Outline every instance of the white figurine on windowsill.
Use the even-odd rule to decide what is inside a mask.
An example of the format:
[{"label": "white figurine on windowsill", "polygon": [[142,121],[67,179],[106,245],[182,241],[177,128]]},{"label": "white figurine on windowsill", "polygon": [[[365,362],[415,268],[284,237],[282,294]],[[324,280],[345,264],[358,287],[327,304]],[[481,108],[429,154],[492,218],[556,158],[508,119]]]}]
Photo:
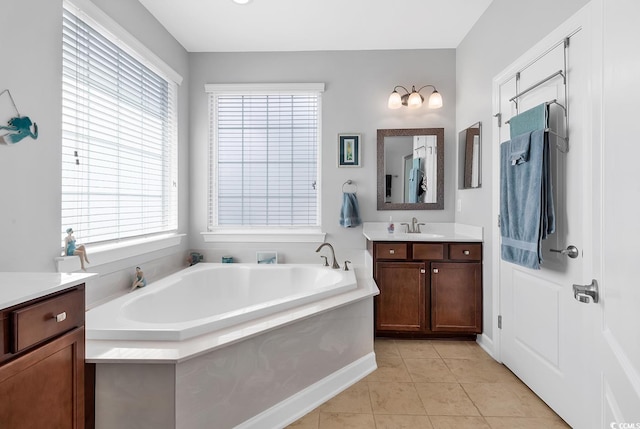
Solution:
[{"label": "white figurine on windowsill", "polygon": [[76,240],[73,234],[73,229],[69,227],[66,231],[68,235],[65,238],[65,256],[79,256],[82,270],[86,271],[84,263],[90,263],[87,257],[86,249],[84,245],[80,245],[76,246]]},{"label": "white figurine on windowsill", "polygon": [[134,281],[131,288],[132,291],[136,289],[137,288],[145,287],[147,284],[145,277],[144,279],[144,274],[140,267],[136,267],[136,273]]}]

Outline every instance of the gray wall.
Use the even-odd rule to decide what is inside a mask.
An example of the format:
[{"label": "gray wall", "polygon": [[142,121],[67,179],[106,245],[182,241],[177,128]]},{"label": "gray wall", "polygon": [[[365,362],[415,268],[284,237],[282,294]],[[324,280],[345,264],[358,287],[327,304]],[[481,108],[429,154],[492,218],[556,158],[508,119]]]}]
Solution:
[{"label": "gray wall", "polygon": [[[452,222],[454,217],[453,206],[455,171],[455,50],[443,50],[365,51],[343,52],[229,53],[190,53],[191,89],[190,99],[191,143],[191,223],[190,227],[191,247],[201,249],[219,249],[208,254],[217,261],[221,252],[251,261],[257,246],[215,245],[203,243],[200,233],[207,230],[207,182],[208,108],[204,85],[210,83],[299,82],[324,82],[322,130],[322,229],[327,232],[327,239],[341,249],[363,250],[365,245],[361,227],[348,229],[341,228],[338,223],[342,192],[341,185],[350,178],[358,185],[357,193],[363,221],[386,221],[391,214],[396,221],[405,221],[415,215],[421,222]],[[376,211],[376,130],[380,128],[406,128],[410,127],[443,127],[445,131],[445,210],[433,211]],[[395,85],[413,85],[434,84],[443,96],[444,108],[437,110],[422,109],[410,110],[406,108],[391,110],[387,108],[387,99]],[[337,168],[337,134],[346,132],[362,134],[362,168]],[[304,262],[304,257],[319,259],[314,253],[315,246],[279,246],[274,248],[290,262]]]},{"label": "gray wall", "polygon": [[[0,145],[0,271],[55,271],[54,259],[61,253],[60,195],[61,189],[61,128],[62,0],[8,0],[3,2],[3,11],[0,15],[0,41],[4,59],[0,72],[0,90],[10,89],[21,113],[29,116],[38,123],[40,135],[37,141],[27,138],[12,146]],[[185,78],[179,93],[180,219],[179,230],[187,233],[188,187],[188,54],[143,7],[139,2],[127,0],[94,0],[94,3]],[[122,270],[126,271],[122,281],[130,282],[129,269],[139,263],[150,262],[179,252],[181,261],[186,249],[186,244],[179,249],[175,248],[152,255],[145,255],[140,259],[104,267],[92,267],[102,274],[118,274]],[[3,96],[0,101],[4,107],[8,100]]]},{"label": "gray wall", "polygon": [[482,189],[457,190],[455,198],[461,200],[462,210],[455,214],[455,222],[484,226],[484,232],[484,329],[486,337],[493,338],[493,327],[492,289],[494,282],[494,275],[491,264],[500,255],[493,255],[492,251],[494,228],[497,228],[497,220],[492,217],[492,177],[494,166],[492,162],[490,146],[493,142],[492,129],[494,119],[492,109],[492,78],[500,72],[588,2],[587,0],[541,0],[534,2],[523,0],[494,0],[480,19],[457,48],[456,53],[457,68],[456,73],[456,130],[461,130],[478,121],[482,121]]}]

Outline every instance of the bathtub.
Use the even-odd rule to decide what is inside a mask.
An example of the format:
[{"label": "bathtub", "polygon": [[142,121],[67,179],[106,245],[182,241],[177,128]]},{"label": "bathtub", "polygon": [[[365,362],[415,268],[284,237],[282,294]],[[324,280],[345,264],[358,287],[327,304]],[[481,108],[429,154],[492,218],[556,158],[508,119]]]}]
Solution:
[{"label": "bathtub", "polygon": [[86,363],[95,366],[95,429],[130,427],[141,429],[273,429],[285,427],[376,369],[373,345],[373,298],[379,291],[371,277],[355,277],[354,271],[343,271],[312,265],[205,264],[201,263],[87,311],[86,323]]},{"label": "bathtub", "polygon": [[94,308],[86,312],[86,339],[91,340],[136,340],[181,341],[261,318],[356,289],[356,279],[352,271],[333,270],[323,266],[290,264],[276,265],[200,263]]}]

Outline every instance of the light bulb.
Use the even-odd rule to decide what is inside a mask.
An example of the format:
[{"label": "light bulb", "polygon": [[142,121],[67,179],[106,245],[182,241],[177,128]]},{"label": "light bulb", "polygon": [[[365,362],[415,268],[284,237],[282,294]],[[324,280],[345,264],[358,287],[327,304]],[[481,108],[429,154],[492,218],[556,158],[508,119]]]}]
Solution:
[{"label": "light bulb", "polygon": [[421,96],[418,92],[416,92],[414,87],[414,89],[411,94],[410,94],[407,102],[407,106],[410,108],[417,108],[421,107],[423,100]]},{"label": "light bulb", "polygon": [[401,107],[402,105],[401,97],[399,93],[398,92],[394,90],[390,96],[389,97],[388,104],[388,108],[393,109],[397,109]]},{"label": "light bulb", "polygon": [[442,97],[438,92],[434,90],[434,91],[429,98],[428,105],[429,108],[434,109],[440,108],[443,106],[443,102]]}]

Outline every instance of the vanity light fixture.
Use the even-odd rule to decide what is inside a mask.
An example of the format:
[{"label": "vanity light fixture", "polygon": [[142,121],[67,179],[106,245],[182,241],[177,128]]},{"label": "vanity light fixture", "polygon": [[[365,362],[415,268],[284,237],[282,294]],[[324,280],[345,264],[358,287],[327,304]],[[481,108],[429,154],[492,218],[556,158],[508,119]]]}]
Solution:
[{"label": "vanity light fixture", "polygon": [[[405,87],[399,85],[394,87],[393,91],[389,97],[388,102],[388,107],[391,109],[398,109],[403,105],[412,108],[417,108],[421,107],[424,101],[424,97],[420,93],[421,90],[427,87],[433,88],[433,91],[429,97],[428,106],[431,109],[441,108],[443,104],[442,97],[433,85],[426,85],[417,90],[416,90],[414,85],[410,93]],[[402,95],[397,92],[398,88],[402,88],[406,93]]]}]

